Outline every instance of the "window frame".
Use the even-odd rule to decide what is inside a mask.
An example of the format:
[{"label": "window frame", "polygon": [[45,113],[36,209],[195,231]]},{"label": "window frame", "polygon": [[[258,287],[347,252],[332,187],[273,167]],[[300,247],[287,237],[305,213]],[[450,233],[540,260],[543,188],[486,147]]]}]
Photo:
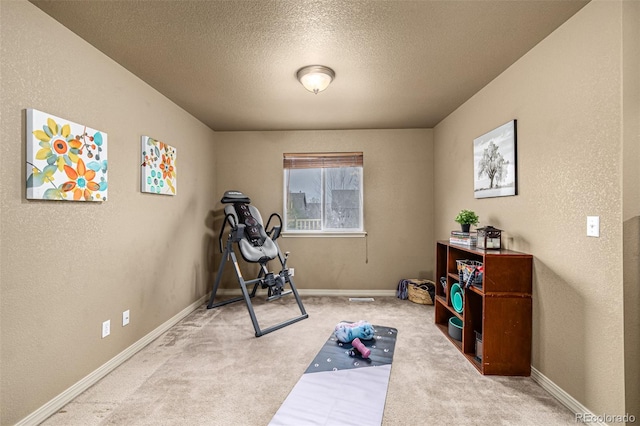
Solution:
[{"label": "window frame", "polygon": [[[364,164],[362,152],[316,152],[312,153],[283,153],[283,211],[284,215],[282,235],[290,237],[303,236],[334,237],[362,237],[366,235],[364,224]],[[346,228],[342,230],[338,228],[325,228],[325,212],[327,200],[326,191],[325,169],[348,168],[359,168],[359,182],[358,186],[359,198],[359,228]],[[290,171],[298,169],[320,169],[321,175],[321,181],[320,185],[321,195],[320,207],[321,211],[320,223],[321,229],[317,230],[308,230],[288,229],[288,215]]]}]

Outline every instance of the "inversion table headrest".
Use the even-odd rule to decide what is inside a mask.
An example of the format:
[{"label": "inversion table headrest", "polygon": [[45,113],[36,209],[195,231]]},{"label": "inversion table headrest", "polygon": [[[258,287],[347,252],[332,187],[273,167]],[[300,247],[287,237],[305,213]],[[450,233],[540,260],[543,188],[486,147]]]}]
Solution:
[{"label": "inversion table headrest", "polygon": [[237,203],[241,203],[250,204],[251,202],[250,198],[241,192],[236,190],[227,190],[224,194],[220,202],[224,204]]}]

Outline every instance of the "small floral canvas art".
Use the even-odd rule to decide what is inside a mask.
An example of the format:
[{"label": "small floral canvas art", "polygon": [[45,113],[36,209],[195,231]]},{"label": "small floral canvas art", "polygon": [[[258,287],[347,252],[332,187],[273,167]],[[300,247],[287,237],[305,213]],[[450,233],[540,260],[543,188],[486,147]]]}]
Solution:
[{"label": "small floral canvas art", "polygon": [[177,152],[176,148],[165,143],[147,136],[142,136],[141,143],[141,191],[155,194],[176,195],[177,189],[177,175],[176,162]]},{"label": "small floral canvas art", "polygon": [[26,162],[26,199],[81,201],[106,201],[108,185],[107,168],[107,134],[80,124],[33,109],[27,109],[26,138],[27,147]]}]

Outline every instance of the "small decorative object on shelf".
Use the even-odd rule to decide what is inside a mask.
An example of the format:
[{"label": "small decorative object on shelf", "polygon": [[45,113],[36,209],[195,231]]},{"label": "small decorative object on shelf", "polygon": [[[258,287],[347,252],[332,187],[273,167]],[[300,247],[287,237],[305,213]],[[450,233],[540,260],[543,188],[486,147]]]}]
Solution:
[{"label": "small decorative object on shelf", "polygon": [[454,220],[461,225],[463,232],[469,232],[471,225],[477,225],[479,221],[479,218],[474,211],[464,209],[459,212]]},{"label": "small decorative object on shelf", "polygon": [[483,249],[501,249],[501,230],[496,228],[492,226],[488,226],[477,229],[477,247]]}]

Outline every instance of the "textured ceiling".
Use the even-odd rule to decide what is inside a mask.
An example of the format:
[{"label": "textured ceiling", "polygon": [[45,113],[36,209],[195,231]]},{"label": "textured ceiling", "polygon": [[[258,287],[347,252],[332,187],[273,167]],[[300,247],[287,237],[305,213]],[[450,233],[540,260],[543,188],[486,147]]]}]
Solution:
[{"label": "textured ceiling", "polygon": [[[423,1],[338,1],[300,0],[264,1],[30,0],[37,6],[213,129],[219,131],[249,130],[431,128],[453,111],[584,6],[588,2],[579,0]],[[310,64],[327,65],[335,70],[336,78],[327,90],[317,95],[306,91],[295,79],[297,69]]]}]

